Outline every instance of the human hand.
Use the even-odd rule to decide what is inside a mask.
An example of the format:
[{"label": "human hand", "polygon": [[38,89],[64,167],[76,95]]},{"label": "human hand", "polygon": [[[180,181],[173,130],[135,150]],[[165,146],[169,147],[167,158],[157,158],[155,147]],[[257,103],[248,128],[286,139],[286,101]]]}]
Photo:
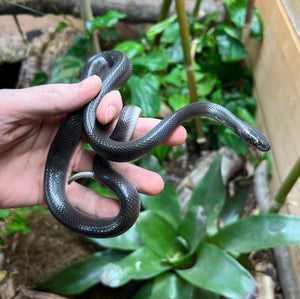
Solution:
[{"label": "human hand", "polygon": [[[43,184],[45,164],[49,148],[59,127],[67,113],[77,110],[91,100],[99,91],[101,87],[101,80],[96,75],[77,84],[64,84],[46,85],[16,90],[0,90],[0,208],[8,208],[39,205],[45,204]],[[108,217],[116,215],[119,210],[119,202],[108,198],[101,197],[93,191],[76,183],[66,185],[67,195],[72,204],[79,209],[84,211],[93,216]],[[163,179],[157,174],[128,163],[113,163],[114,168],[133,183],[139,192],[150,195],[157,195],[163,188]],[[118,117],[122,108],[122,100],[118,91],[112,91],[103,98],[97,110],[97,118],[102,124],[106,124]],[[77,172],[91,170],[94,152],[82,148],[83,139],[77,146],[69,164],[69,174],[73,171]],[[156,119],[140,118],[132,138],[137,138],[152,129],[160,121]],[[183,128],[179,127],[168,137],[164,144],[169,145],[179,145],[185,140],[186,134]]]}]

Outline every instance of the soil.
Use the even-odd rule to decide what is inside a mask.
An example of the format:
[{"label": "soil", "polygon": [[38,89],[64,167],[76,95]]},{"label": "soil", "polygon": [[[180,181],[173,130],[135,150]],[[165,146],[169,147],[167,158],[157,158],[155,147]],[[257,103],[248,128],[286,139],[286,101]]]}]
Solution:
[{"label": "soil", "polygon": [[[51,276],[55,273],[69,266],[96,252],[103,250],[87,239],[69,230],[56,221],[50,213],[43,214],[34,211],[31,215],[31,220],[28,226],[31,230],[31,233],[25,235],[21,234],[16,234],[9,236],[6,240],[6,244],[4,252],[5,259],[3,267],[7,272],[7,279],[12,279],[16,296],[23,288],[31,289]],[[119,298],[129,298],[133,296],[140,284],[141,283],[131,283],[122,288],[116,289],[112,289],[99,285],[83,295],[79,296],[67,297],[70,298],[102,298],[106,299]]]}]

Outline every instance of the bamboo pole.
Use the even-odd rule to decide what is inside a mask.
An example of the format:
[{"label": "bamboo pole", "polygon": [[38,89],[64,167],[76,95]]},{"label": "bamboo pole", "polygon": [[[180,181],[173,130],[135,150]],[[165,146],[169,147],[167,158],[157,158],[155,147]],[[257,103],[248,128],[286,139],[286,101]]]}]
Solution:
[{"label": "bamboo pole", "polygon": [[[164,20],[168,17],[169,12],[172,1],[173,0],[164,0],[162,4],[161,10],[158,18],[158,22],[160,22]],[[153,44],[156,49],[159,47],[160,42],[162,34],[162,33],[158,34],[154,37],[154,39]]]},{"label": "bamboo pole", "polygon": [[[80,0],[80,6],[81,16],[84,22],[89,21],[90,21],[93,19],[93,15],[92,8],[90,0]],[[101,51],[99,39],[96,31],[95,30],[92,34],[91,39],[92,53],[95,54],[100,52]]]},{"label": "bamboo pole", "polygon": [[244,21],[244,25],[242,30],[241,39],[242,43],[245,44],[245,42],[249,39],[251,27],[253,11],[254,7],[254,1],[256,0],[248,0],[247,3],[245,20]]},{"label": "bamboo pole", "polygon": [[[190,46],[189,33],[188,22],[184,2],[184,0],[176,0],[176,6],[178,17],[180,28],[180,32],[182,41],[182,45],[184,54],[185,66],[186,71],[188,80],[188,85],[191,102],[198,102],[197,89],[194,71],[194,63],[191,56]],[[200,117],[195,118],[195,123],[197,135],[197,143],[204,144],[206,140],[205,139],[202,128],[202,121]]]},{"label": "bamboo pole", "polygon": [[284,204],[287,196],[290,191],[300,176],[300,156],[298,159],[291,170],[286,178],[281,185],[277,193],[273,199],[271,206],[268,212],[269,213],[277,213]]},{"label": "bamboo pole", "polygon": [[194,7],[193,13],[192,15],[194,19],[196,19],[198,15],[199,10],[201,2],[201,0],[197,0]]}]

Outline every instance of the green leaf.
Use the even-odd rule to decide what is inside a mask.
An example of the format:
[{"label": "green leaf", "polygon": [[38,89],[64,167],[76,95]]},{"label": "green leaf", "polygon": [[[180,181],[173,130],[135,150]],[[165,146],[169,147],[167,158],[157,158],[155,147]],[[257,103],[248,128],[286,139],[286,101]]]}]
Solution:
[{"label": "green leaf", "polygon": [[10,215],[10,213],[9,209],[0,209],[0,220],[2,221]]},{"label": "green leaf", "polygon": [[127,15],[117,12],[119,11],[109,10],[105,15],[96,17],[91,21],[87,21],[86,23],[86,27],[89,32],[89,33],[93,33],[94,30],[104,27],[111,27],[115,25],[120,19],[124,19],[126,16]]},{"label": "green leaf", "polygon": [[184,280],[175,274],[173,273],[164,273],[159,276],[155,278],[154,283],[152,289],[151,299],[163,299],[161,298],[168,299],[194,299],[194,293],[195,287]]},{"label": "green leaf", "polygon": [[136,56],[142,54],[144,50],[144,46],[140,43],[133,41],[127,41],[120,43],[113,49],[125,53],[128,58],[131,59]]},{"label": "green leaf", "polygon": [[88,39],[81,34],[79,34],[73,43],[70,49],[59,58],[57,60],[54,65],[52,70],[51,79],[49,83],[73,83],[78,82],[79,75],[83,67],[87,57],[89,47],[89,43]]},{"label": "green leaf", "polygon": [[152,290],[153,280],[148,280],[150,281],[146,282],[134,296],[132,299],[151,299],[151,294]]},{"label": "green leaf", "polygon": [[171,106],[174,111],[176,111],[185,106],[189,104],[190,104],[190,98],[188,96],[184,95],[172,95],[168,100],[169,105]]},{"label": "green leaf", "polygon": [[197,81],[197,93],[199,97],[204,97],[210,94],[213,90],[216,83],[216,80],[214,76],[197,72],[196,75],[198,75],[200,79],[198,80]]},{"label": "green leaf", "polygon": [[223,144],[226,145],[232,149],[238,154],[244,155],[245,156],[248,152],[248,147],[244,141],[238,136],[230,130],[227,128],[221,127],[219,131],[218,137]]},{"label": "green leaf", "polygon": [[177,234],[176,230],[166,219],[154,212],[149,210],[146,210],[140,214],[140,216],[137,222],[137,230],[141,238],[146,246],[148,247],[161,257],[165,258],[172,247],[174,241]]},{"label": "green leaf", "polygon": [[218,155],[212,163],[209,169],[201,181],[196,187],[193,193],[189,204],[189,208],[196,206],[202,206],[207,220],[207,234],[214,234],[217,230],[217,219],[222,208],[225,200],[225,188],[222,180],[221,171],[221,166],[222,156]]},{"label": "green leaf", "polygon": [[169,222],[168,226],[170,223],[174,229],[177,229],[178,225],[180,222],[182,217],[181,213],[181,209],[179,199],[176,191],[172,184],[169,181],[165,180],[164,188],[162,192],[156,196],[148,199],[146,205],[147,209],[152,211],[159,215]]},{"label": "green leaf", "polygon": [[256,298],[257,290],[255,281],[249,272],[240,265],[236,260],[214,245],[204,243],[197,251],[197,256],[198,256],[196,264],[191,268],[183,270],[176,270],[176,273],[193,285],[219,294],[233,299]]},{"label": "green leaf", "polygon": [[162,50],[158,52],[152,52],[146,55],[135,57],[131,60],[132,65],[134,70],[144,70],[153,71],[151,72],[157,71],[166,70],[168,66],[168,57],[166,51]]},{"label": "green leaf", "polygon": [[31,86],[37,86],[41,85],[49,83],[48,82],[48,75],[46,73],[42,72],[36,72],[34,75],[34,77],[31,83]]},{"label": "green leaf", "polygon": [[233,107],[229,107],[230,111],[237,116],[237,117],[241,119],[250,125],[254,127],[256,126],[255,118],[254,117],[246,108],[241,106],[236,105]]},{"label": "green leaf", "polygon": [[245,205],[247,197],[248,188],[244,187],[243,188],[239,188],[235,194],[233,196],[226,200],[226,201],[221,212],[220,219],[221,217],[222,225],[224,226],[228,225],[238,220],[241,213]]},{"label": "green leaf", "polygon": [[[237,2],[229,2],[227,5],[227,9],[230,15],[231,19],[231,20],[237,28],[242,29],[244,25],[246,13],[246,1],[241,1]],[[261,19],[260,15],[257,9],[254,9],[253,12],[252,21],[250,30],[251,37],[252,37],[258,40],[262,40],[263,36],[263,23]]]},{"label": "green leaf", "polygon": [[[162,36],[161,41],[162,43],[166,43],[171,44],[178,43],[176,42],[180,37],[180,29],[179,24],[177,21],[166,28],[165,29]],[[181,45],[181,40],[180,43]]]},{"label": "green leaf", "polygon": [[169,46],[166,49],[166,51],[168,59],[169,64],[172,64],[183,63],[184,56],[183,54],[183,50],[181,40],[180,38],[177,38],[177,40]]},{"label": "green leaf", "polygon": [[169,146],[161,145],[157,147],[151,152],[151,154],[156,156],[161,164],[162,164],[170,151],[171,147]]},{"label": "green leaf", "polygon": [[263,22],[260,15],[258,10],[256,9],[254,9],[253,15],[253,19],[252,21],[250,35],[251,37],[256,39],[260,41],[264,40],[263,39]]},{"label": "green leaf", "polygon": [[193,254],[205,235],[206,223],[206,219],[204,215],[203,208],[202,206],[194,206],[188,210],[186,215],[184,219],[180,224],[178,229],[178,233],[183,237],[184,237],[187,242],[189,246],[189,254]]},{"label": "green leaf", "polygon": [[163,77],[163,82],[172,84],[178,87],[181,87],[186,81],[187,83],[187,78],[186,73],[182,66],[183,65],[178,65],[172,69],[170,73]]},{"label": "green leaf", "polygon": [[55,33],[57,33],[64,30],[64,29],[68,27],[68,24],[65,22],[62,21],[60,22],[59,23],[55,29]]},{"label": "green leaf", "polygon": [[221,60],[224,62],[233,62],[241,60],[245,58],[246,56],[246,52],[244,47],[240,41],[233,37],[228,35],[225,31],[219,29],[216,36],[218,49],[221,56]]},{"label": "green leaf", "polygon": [[110,250],[106,250],[108,251],[99,252],[92,255],[81,261],[66,268],[54,275],[44,282],[38,285],[37,288],[40,290],[46,291],[53,292],[64,295],[72,295],[81,293],[85,291],[94,285],[100,282],[99,277],[102,267],[111,262],[116,262],[125,256],[125,253],[118,251]]},{"label": "green leaf", "polygon": [[275,247],[296,245],[300,244],[300,218],[292,216],[267,214],[268,215],[263,215],[253,216],[241,219],[225,227],[209,240],[211,241],[227,251],[237,253],[246,253],[262,249]]},{"label": "green leaf", "polygon": [[143,243],[138,234],[136,229],[136,225],[133,225],[128,231],[121,235],[116,237],[104,239],[94,238],[90,238],[90,240],[98,245],[106,248],[110,248],[122,250],[131,251],[140,248],[143,244]]},{"label": "green leaf", "polygon": [[0,244],[1,246],[5,245],[5,242],[3,238],[1,236],[0,239]]},{"label": "green leaf", "polygon": [[108,286],[113,287],[117,287],[121,286],[125,284],[131,280],[141,280],[148,279],[157,275],[169,269],[170,266],[161,262],[161,258],[155,253],[147,247],[141,247],[127,256],[117,263],[109,263],[102,268],[99,278],[102,283]]},{"label": "green leaf", "polygon": [[147,31],[146,35],[148,38],[152,38],[156,35],[161,33],[177,19],[177,15],[174,15],[154,25]]},{"label": "green leaf", "polygon": [[159,111],[160,107],[160,100],[158,94],[160,86],[160,82],[158,77],[148,72],[146,75],[140,77],[135,75],[131,76],[132,77],[128,80],[128,84],[131,94],[131,104],[138,106],[143,110],[143,116],[148,117],[156,117]]},{"label": "green leaf", "polygon": [[237,40],[240,40],[240,31],[236,28],[231,26],[225,25],[220,25],[219,24],[218,29],[223,31],[229,36]]}]

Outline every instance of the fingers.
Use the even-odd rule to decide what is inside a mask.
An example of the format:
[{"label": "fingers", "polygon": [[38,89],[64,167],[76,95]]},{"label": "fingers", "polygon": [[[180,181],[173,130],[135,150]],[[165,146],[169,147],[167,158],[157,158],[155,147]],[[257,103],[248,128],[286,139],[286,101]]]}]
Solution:
[{"label": "fingers", "polygon": [[[67,186],[67,196],[71,199],[74,206],[83,212],[96,217],[113,217],[118,214],[120,207],[118,200],[100,196],[96,192],[77,183],[74,182]],[[132,182],[137,187],[138,192],[154,196],[162,191],[164,183],[161,177],[157,174],[128,163],[123,163],[114,165],[114,168]]]},{"label": "fingers", "polygon": [[97,76],[93,76],[86,79],[77,84],[55,84],[43,85],[24,89],[14,90],[6,90],[2,91],[8,100],[7,105],[14,109],[24,117],[35,118],[40,118],[44,116],[50,116],[68,113],[78,109],[87,103],[93,98],[95,97],[100,90],[101,86],[101,79]]},{"label": "fingers", "polygon": [[102,123],[104,125],[114,120],[120,115],[123,105],[121,96],[118,90],[114,90],[104,96],[100,102],[100,103],[97,109],[97,117],[98,121]]},{"label": "fingers", "polygon": [[[145,134],[157,125],[160,121],[161,120],[149,118],[140,118],[138,122],[137,123],[134,134],[133,133],[132,139],[135,139]],[[163,145],[175,146],[178,145],[182,144],[185,140],[187,135],[185,128],[181,126],[180,125],[177,129],[172,132],[163,143]]]},{"label": "fingers", "polygon": [[[112,162],[114,169],[134,184],[138,192],[149,195],[153,196],[158,194],[163,189],[164,183],[161,177],[156,173],[139,167],[129,163],[118,163]],[[94,152],[85,149],[81,147],[76,152],[72,161],[71,167],[73,171],[79,172],[84,171],[91,171],[94,157]]]},{"label": "fingers", "polygon": [[67,186],[66,190],[68,199],[70,198],[72,205],[83,212],[89,215],[97,217],[113,217],[117,215],[120,208],[118,200],[108,198],[100,196],[96,192],[77,183],[73,181],[73,183]]},{"label": "fingers", "polygon": [[131,182],[133,183],[139,193],[148,194],[146,195],[154,196],[160,193],[164,187],[164,183],[162,177],[158,174],[154,172],[150,171],[129,163],[120,163],[112,162],[114,169],[123,176],[127,178]]},{"label": "fingers", "polygon": [[[83,212],[96,217],[113,217],[117,215],[120,207],[118,200],[100,196],[94,191],[74,182],[67,186],[67,196],[71,199],[72,203],[75,207]],[[161,177],[157,174],[128,163],[114,163],[113,167],[122,175],[131,181],[136,187],[139,192],[153,196],[156,195],[162,191],[164,183]]]}]

